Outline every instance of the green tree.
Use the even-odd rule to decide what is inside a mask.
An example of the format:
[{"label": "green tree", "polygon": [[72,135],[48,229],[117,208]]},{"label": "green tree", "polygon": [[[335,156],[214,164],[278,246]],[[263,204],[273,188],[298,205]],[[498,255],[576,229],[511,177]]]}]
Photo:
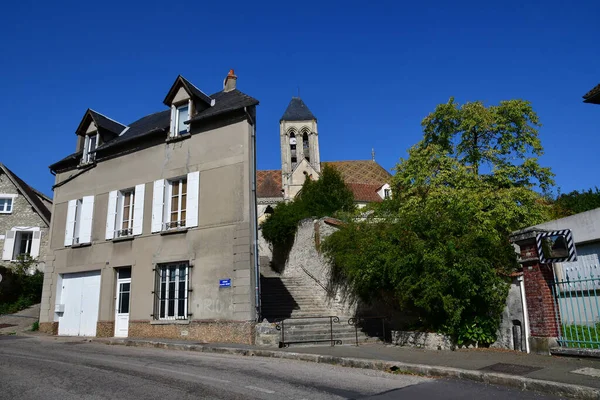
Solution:
[{"label": "green tree", "polygon": [[529,187],[533,184],[539,185],[542,190],[548,190],[554,183],[550,169],[539,166],[538,157],[544,154],[537,128],[541,126],[539,119],[529,102],[522,100],[501,101],[499,105],[486,107],[481,101],[471,102],[460,105],[451,97],[447,103],[438,105],[433,113],[429,114],[422,122],[424,133],[423,145],[434,144],[440,146],[442,150],[465,165],[470,166],[475,174],[479,174],[484,167],[492,172],[502,183]]},{"label": "green tree", "polygon": [[353,212],[355,208],[353,194],[350,189],[346,186],[340,173],[334,168],[326,165],[321,172],[321,177],[317,181],[307,177],[300,192],[296,198],[289,202],[279,204],[271,215],[261,225],[263,237],[273,245],[288,245],[292,242],[297,230],[298,223],[303,219],[311,217],[319,218],[326,216],[334,216],[341,212]]},{"label": "green tree", "polygon": [[[552,183],[550,170],[539,166],[527,149],[537,154],[543,152],[536,133],[525,126],[529,120],[539,124],[528,103],[517,101],[503,102],[500,108],[491,112],[479,103],[471,103],[465,110],[455,105],[452,99],[449,103],[437,107],[423,122],[425,133],[423,141],[411,148],[407,159],[401,159],[393,179],[394,198],[376,208],[371,221],[348,224],[323,242],[323,250],[333,266],[334,278],[345,278],[363,300],[392,299],[400,307],[417,315],[423,329],[431,329],[451,334],[459,341],[469,340],[484,343],[493,342],[508,290],[507,277],[517,266],[516,257],[509,240],[511,231],[548,220],[551,207],[534,188],[546,188]],[[483,163],[490,166],[484,172]]]},{"label": "green tree", "polygon": [[558,218],[567,216],[591,210],[600,207],[600,189],[596,187],[593,189],[579,191],[575,190],[569,193],[558,195],[554,203],[555,211],[555,217]]}]

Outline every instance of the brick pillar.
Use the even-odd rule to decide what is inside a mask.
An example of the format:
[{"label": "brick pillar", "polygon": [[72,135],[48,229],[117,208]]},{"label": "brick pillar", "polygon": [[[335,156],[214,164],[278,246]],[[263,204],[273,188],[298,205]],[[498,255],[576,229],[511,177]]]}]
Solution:
[{"label": "brick pillar", "polygon": [[549,348],[557,345],[556,339],[559,335],[559,328],[558,324],[559,310],[553,294],[554,271],[551,264],[540,264],[535,238],[539,231],[535,230],[530,230],[525,232],[519,232],[513,235],[512,242],[520,246],[520,263],[522,267],[527,307],[528,311],[530,332],[529,340],[531,351],[544,354],[549,354]]}]

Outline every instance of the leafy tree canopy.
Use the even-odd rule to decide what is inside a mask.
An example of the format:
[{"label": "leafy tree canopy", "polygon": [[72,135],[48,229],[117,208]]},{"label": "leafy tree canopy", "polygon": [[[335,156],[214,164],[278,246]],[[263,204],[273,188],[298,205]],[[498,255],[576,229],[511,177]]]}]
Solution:
[{"label": "leafy tree canopy", "polygon": [[313,217],[333,216],[341,212],[353,212],[355,208],[353,194],[345,184],[341,175],[335,168],[325,165],[318,180],[306,179],[300,192],[296,198],[289,202],[279,204],[271,215],[261,225],[263,237],[269,242],[275,245],[284,245],[292,241],[297,230],[298,223],[303,219]]},{"label": "leafy tree canopy", "polygon": [[[508,101],[489,111],[478,102],[461,109],[452,100],[441,106],[424,120],[425,139],[409,150],[409,158],[400,160],[393,181],[393,199],[385,201],[376,210],[371,221],[349,224],[325,240],[323,250],[331,262],[336,276],[345,278],[364,300],[393,299],[400,308],[416,313],[423,328],[449,333],[460,341],[469,340],[485,343],[493,342],[508,291],[507,277],[517,266],[515,254],[508,236],[513,231],[548,219],[551,207],[533,188],[552,184],[550,169],[540,167],[526,152],[529,147],[533,153],[541,154],[542,149],[535,131],[526,121],[533,121],[537,126],[537,118],[527,102]],[[492,165],[487,174],[480,174],[479,167],[485,163]]]},{"label": "leafy tree canopy", "polygon": [[545,191],[553,185],[553,175],[549,169],[539,166],[538,157],[544,153],[537,130],[541,125],[538,116],[533,110],[529,102],[522,100],[513,100],[503,101],[497,106],[485,106],[481,101],[471,102],[460,105],[451,97],[447,103],[438,105],[433,113],[429,114],[422,122],[424,133],[423,145],[436,144],[448,155],[455,158],[464,165],[471,167],[475,174],[480,174],[483,168],[490,170],[501,183],[529,187],[535,184]]},{"label": "leafy tree canopy", "polygon": [[598,187],[593,188],[595,189],[582,190],[581,192],[576,190],[566,194],[559,194],[556,199],[554,204],[555,208],[555,218],[563,217],[591,210],[600,207],[600,191]]}]

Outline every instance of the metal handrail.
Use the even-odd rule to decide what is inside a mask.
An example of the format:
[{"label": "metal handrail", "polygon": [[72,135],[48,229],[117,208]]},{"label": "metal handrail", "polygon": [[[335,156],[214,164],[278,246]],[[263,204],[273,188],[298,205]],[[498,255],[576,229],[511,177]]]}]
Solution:
[{"label": "metal handrail", "polygon": [[362,321],[372,319],[382,319],[382,337],[384,344],[386,341],[385,322],[390,320],[392,318],[389,316],[368,316],[366,317],[353,317],[348,320],[348,324],[355,327],[355,332],[356,346],[359,347],[358,334],[358,324],[362,319]]},{"label": "metal handrail", "polygon": [[[337,344],[341,345],[343,341],[333,338],[333,323],[339,323],[340,321],[339,316],[306,316],[304,317],[276,318],[274,321],[276,330],[281,331],[281,339],[279,343],[279,348],[289,347],[290,344],[309,343],[326,342],[330,342],[332,347]],[[329,319],[330,325],[330,339],[317,340],[297,341],[285,341],[285,320],[300,320],[302,319]]]}]

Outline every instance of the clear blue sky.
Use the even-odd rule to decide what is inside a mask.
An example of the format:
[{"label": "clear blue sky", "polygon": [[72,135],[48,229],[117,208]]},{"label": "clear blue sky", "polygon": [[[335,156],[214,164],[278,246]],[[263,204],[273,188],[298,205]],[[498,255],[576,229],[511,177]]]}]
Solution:
[{"label": "clear blue sky", "polygon": [[424,116],[452,95],[460,102],[482,100],[491,105],[503,99],[520,98],[531,101],[543,124],[540,134],[546,152],[541,164],[552,167],[562,192],[599,185],[600,159],[600,106],[581,103],[583,94],[600,82],[600,1],[578,1],[575,7],[562,1],[446,2],[335,2],[306,0],[301,2],[164,2],[40,2],[26,1],[6,3],[0,16],[0,118],[1,124],[0,160],[33,186],[49,194],[54,180],[47,167],[75,150],[75,130],[88,106],[124,124],[163,108],[162,99],[179,73],[209,94],[218,91],[229,68],[236,69],[239,89],[259,99],[258,120],[258,165],[260,169],[280,168],[279,120],[296,88],[318,119],[322,160],[368,159],[374,146],[377,161],[389,170],[422,135],[420,123]]}]

